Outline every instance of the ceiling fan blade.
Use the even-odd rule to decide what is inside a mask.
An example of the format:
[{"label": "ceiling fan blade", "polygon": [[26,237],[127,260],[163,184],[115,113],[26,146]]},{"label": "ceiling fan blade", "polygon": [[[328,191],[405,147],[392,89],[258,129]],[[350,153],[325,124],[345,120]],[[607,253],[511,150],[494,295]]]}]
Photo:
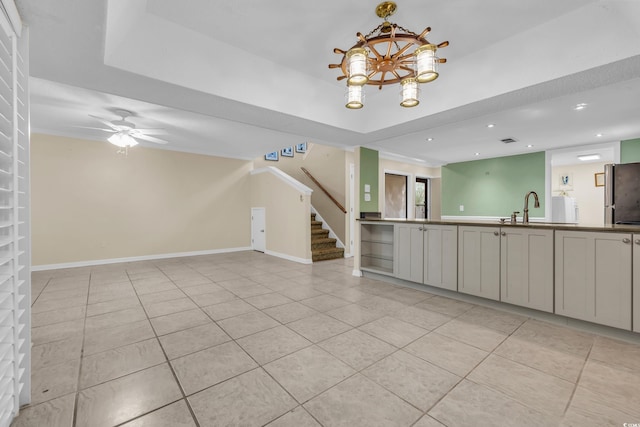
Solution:
[{"label": "ceiling fan blade", "polygon": [[108,132],[116,132],[115,130],[111,129],[100,128],[94,127],[78,126],[74,126],[74,128],[87,129],[94,130],[98,130]]},{"label": "ceiling fan blade", "polygon": [[141,134],[162,135],[166,135],[167,133],[168,132],[164,129],[156,128],[136,128],[132,130],[132,133]]},{"label": "ceiling fan blade", "polygon": [[107,120],[97,116],[89,114],[89,116],[101,122],[102,123],[115,131],[119,131],[120,129]]},{"label": "ceiling fan blade", "polygon": [[138,139],[155,143],[160,144],[166,144],[169,142],[152,136],[141,134],[133,134],[132,136],[137,139]]}]

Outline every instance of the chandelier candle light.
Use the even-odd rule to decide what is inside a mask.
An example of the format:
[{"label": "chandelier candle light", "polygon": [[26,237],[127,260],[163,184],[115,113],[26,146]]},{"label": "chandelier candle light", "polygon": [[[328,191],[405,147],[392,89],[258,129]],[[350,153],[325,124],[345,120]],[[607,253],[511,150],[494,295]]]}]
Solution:
[{"label": "chandelier candle light", "polygon": [[413,107],[419,104],[420,84],[433,81],[438,77],[437,64],[446,63],[446,59],[436,57],[436,49],[448,46],[448,41],[435,45],[430,43],[425,37],[432,29],[428,26],[422,33],[417,34],[389,21],[388,17],[394,13],[397,7],[394,2],[387,1],[376,6],[376,15],[385,21],[366,36],[359,32],[357,34],[359,41],[347,51],[335,48],[333,52],[344,55],[340,64],[330,64],[329,68],[341,68],[343,75],[338,77],[338,80],[347,79],[346,107],[352,109],[363,108],[365,84],[377,86],[381,89],[383,85],[401,83],[400,105],[404,107]]}]

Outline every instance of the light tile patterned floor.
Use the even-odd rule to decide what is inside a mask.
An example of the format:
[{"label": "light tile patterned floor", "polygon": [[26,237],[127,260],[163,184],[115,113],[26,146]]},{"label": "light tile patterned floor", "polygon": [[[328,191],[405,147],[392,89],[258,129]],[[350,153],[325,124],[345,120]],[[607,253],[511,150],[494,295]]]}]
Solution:
[{"label": "light tile patterned floor", "polygon": [[314,426],[544,426],[621,426],[625,423],[640,423],[640,345],[614,340],[471,304],[366,278],[352,277],[352,260],[338,260],[302,265],[254,252],[235,253],[40,272],[33,273],[33,405],[23,408],[13,427],[93,427],[122,425],[127,427]]}]

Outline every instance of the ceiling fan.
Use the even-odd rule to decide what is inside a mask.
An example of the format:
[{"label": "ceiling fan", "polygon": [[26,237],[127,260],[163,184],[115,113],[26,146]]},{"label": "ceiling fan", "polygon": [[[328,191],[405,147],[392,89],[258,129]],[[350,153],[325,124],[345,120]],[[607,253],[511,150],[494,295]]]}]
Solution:
[{"label": "ceiling fan", "polygon": [[133,116],[132,112],[122,109],[116,109],[114,112],[122,119],[110,121],[104,118],[90,114],[88,115],[102,123],[109,128],[95,128],[89,127],[86,129],[94,129],[112,133],[112,134],[107,140],[111,143],[122,148],[129,148],[138,144],[138,140],[146,141],[159,144],[166,144],[169,142],[150,135],[162,135],[167,133],[162,129],[146,129],[136,128],[135,124],[127,120],[128,117]]}]

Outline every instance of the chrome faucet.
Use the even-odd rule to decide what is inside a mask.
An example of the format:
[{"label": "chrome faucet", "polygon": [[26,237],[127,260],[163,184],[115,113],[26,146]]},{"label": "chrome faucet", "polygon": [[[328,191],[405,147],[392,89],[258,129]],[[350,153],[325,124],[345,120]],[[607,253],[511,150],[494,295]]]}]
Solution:
[{"label": "chrome faucet", "polygon": [[526,194],[525,199],[524,209],[523,220],[523,224],[528,224],[529,222],[529,216],[528,201],[531,194],[533,194],[534,198],[534,205],[535,209],[540,207],[538,196],[536,192],[534,191],[530,191]]}]

